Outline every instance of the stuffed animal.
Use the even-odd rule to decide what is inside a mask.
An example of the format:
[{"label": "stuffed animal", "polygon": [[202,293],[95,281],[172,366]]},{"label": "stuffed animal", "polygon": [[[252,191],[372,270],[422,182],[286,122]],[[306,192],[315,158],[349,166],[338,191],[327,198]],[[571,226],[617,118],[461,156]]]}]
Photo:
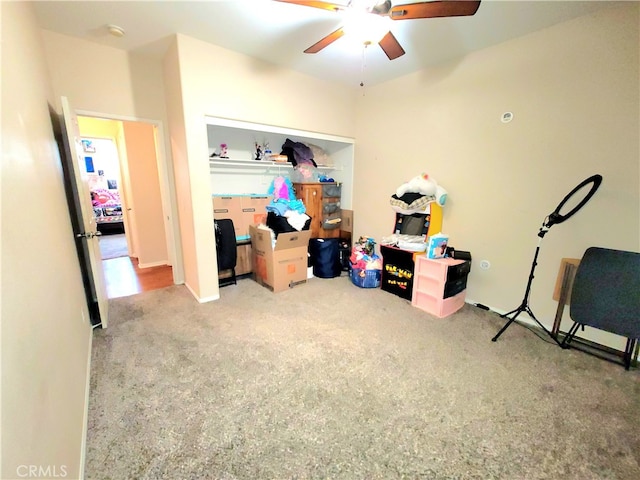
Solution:
[{"label": "stuffed animal", "polygon": [[443,187],[439,186],[436,180],[428,175],[424,173],[399,186],[396,191],[396,196],[399,198],[408,193],[419,193],[423,195],[432,196],[439,205],[442,206],[446,203],[447,193]]}]

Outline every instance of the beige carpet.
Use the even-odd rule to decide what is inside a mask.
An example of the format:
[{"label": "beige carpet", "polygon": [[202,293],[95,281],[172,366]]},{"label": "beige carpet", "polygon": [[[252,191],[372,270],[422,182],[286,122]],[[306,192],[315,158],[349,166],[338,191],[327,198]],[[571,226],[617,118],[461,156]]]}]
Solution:
[{"label": "beige carpet", "polygon": [[247,278],[221,290],[221,300],[199,305],[183,285],[112,300],[110,328],[95,332],[92,365],[86,479],[580,479],[608,479],[629,480],[640,478],[640,376],[636,368],[626,372],[623,367],[574,350],[565,351],[515,323],[495,343],[490,340],[505,322],[495,314],[468,305],[448,319],[437,319],[411,306],[407,301],[378,289],[359,289],[344,278],[311,280],[308,284],[276,295]]}]

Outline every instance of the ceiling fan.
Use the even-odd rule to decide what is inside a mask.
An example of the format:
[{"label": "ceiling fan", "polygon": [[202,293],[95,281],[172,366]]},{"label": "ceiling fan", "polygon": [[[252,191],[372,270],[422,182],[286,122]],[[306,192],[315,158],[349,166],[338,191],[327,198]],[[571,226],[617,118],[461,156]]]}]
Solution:
[{"label": "ceiling fan", "polygon": [[[462,16],[470,16],[475,14],[481,2],[468,0],[435,0],[394,6],[390,0],[349,0],[346,4],[309,0],[275,0],[281,2],[311,7],[338,12],[357,12],[363,18],[372,15],[393,20],[404,20],[428,18]],[[382,38],[377,41],[381,48],[390,60],[396,59],[406,53],[390,30],[385,29]],[[304,53],[317,53],[341,37],[345,34],[345,27],[341,26],[305,50]],[[371,40],[364,40],[365,47],[370,44]]]}]

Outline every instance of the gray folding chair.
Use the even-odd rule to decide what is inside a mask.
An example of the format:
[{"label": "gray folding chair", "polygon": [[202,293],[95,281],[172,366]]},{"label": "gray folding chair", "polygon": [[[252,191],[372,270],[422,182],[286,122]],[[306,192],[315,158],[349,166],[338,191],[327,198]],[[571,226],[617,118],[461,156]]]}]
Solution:
[{"label": "gray folding chair", "polygon": [[574,323],[560,345],[567,349],[579,327],[588,326],[610,332],[627,338],[623,359],[624,366],[628,370],[630,366],[633,352],[640,337],[640,253],[595,247],[590,247],[585,252],[578,267],[572,288],[570,304],[570,316]]}]

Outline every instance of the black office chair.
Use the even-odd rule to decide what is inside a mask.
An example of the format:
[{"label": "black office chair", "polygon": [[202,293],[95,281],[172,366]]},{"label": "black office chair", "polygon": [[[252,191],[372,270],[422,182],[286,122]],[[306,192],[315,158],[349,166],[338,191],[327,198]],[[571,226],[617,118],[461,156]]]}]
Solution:
[{"label": "black office chair", "polygon": [[219,279],[219,286],[224,286],[233,284],[237,284],[235,269],[237,261],[237,246],[234,225],[232,219],[220,219],[214,220],[216,244],[218,273],[227,270],[231,270],[231,277]]},{"label": "black office chair", "polygon": [[625,369],[629,369],[634,349],[640,336],[640,253],[595,247],[586,249],[578,267],[572,288],[570,304],[570,316],[574,323],[560,345],[564,348],[568,348],[578,328],[588,326],[607,331],[627,338],[623,359]]}]

